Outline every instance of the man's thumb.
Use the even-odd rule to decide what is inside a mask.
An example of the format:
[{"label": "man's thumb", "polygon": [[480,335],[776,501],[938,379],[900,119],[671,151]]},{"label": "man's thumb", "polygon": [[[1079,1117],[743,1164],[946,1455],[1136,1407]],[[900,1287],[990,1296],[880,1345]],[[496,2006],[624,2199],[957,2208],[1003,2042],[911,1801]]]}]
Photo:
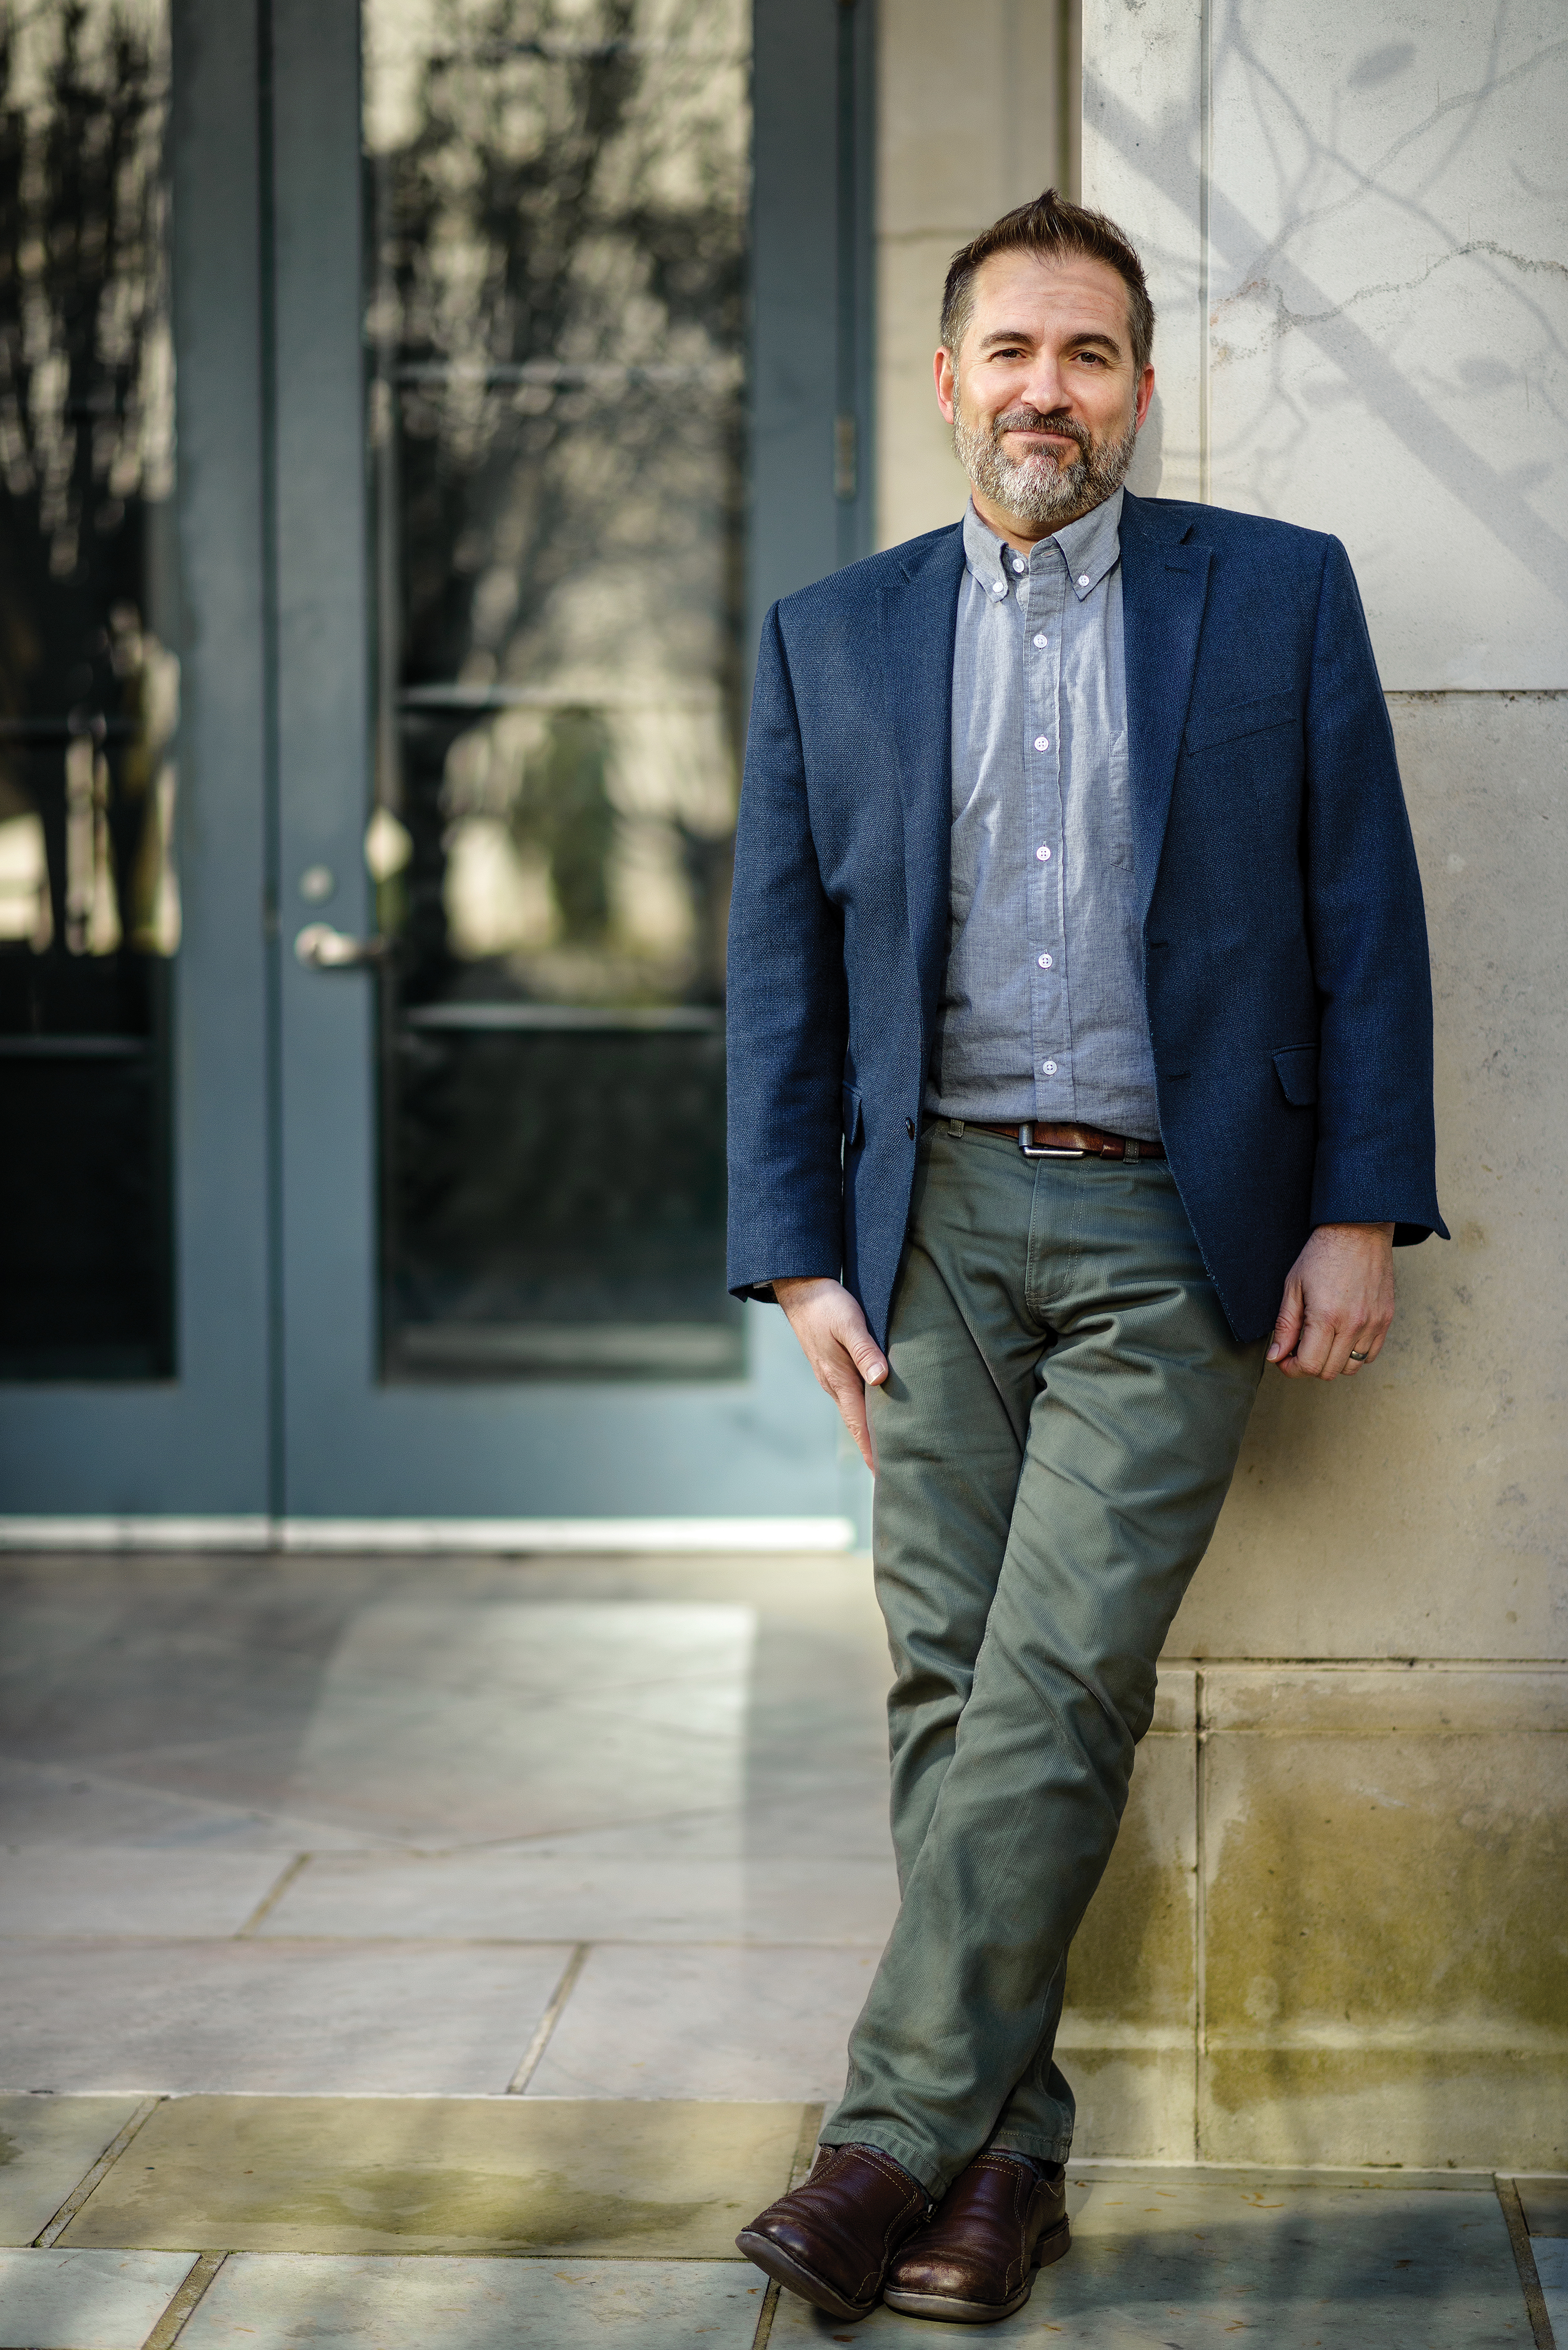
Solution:
[{"label": "man's thumb", "polygon": [[1293,1283],[1286,1290],[1265,1359],[1274,1362],[1289,1355],[1299,1336],[1303,1321],[1303,1295],[1299,1285]]}]

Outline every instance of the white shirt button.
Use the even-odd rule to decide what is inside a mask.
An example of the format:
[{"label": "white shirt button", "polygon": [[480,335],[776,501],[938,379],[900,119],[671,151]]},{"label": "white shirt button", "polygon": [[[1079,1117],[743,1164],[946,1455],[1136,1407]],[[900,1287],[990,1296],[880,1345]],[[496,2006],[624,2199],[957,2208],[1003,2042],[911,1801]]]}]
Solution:
[{"label": "white shirt button", "polygon": [[999,598],[1006,598],[1007,590],[1005,582],[996,583],[992,590],[993,596]]},{"label": "white shirt button", "polygon": [[1048,639],[1044,633],[1037,633],[1033,639],[1033,644],[1036,649],[1044,649],[1047,646]]},{"label": "white shirt button", "polygon": [[1044,1073],[1050,1076],[1057,1073],[1057,1063],[1053,1059],[1047,1059],[1042,1065]]},{"label": "white shirt button", "polygon": [[1037,847],[1035,854],[1038,861],[1045,862],[1050,860],[1052,853],[1050,847],[1043,845]]},{"label": "white shirt button", "polygon": [[1081,588],[1087,588],[1090,584],[1090,575],[1078,575],[1077,583]]},{"label": "white shirt button", "polygon": [[1023,560],[1015,556],[1012,559],[1012,567],[1015,574],[1023,574],[1026,567]]},{"label": "white shirt button", "polygon": [[1034,746],[1036,750],[1044,752],[1049,750],[1049,739],[1043,735],[1034,739]]},{"label": "white shirt button", "polygon": [[1053,956],[1049,953],[1044,953],[1038,957],[1039,967],[1043,969],[1049,969],[1053,967]]}]

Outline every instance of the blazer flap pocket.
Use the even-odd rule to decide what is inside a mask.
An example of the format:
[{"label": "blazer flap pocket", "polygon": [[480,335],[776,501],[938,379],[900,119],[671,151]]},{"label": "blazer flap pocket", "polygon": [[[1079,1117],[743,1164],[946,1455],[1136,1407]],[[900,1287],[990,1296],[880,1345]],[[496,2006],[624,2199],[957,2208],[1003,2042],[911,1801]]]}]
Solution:
[{"label": "blazer flap pocket", "polygon": [[1293,1106],[1303,1107],[1314,1104],[1318,1097],[1318,1045],[1311,1045],[1276,1050],[1272,1057],[1285,1097]]},{"label": "blazer flap pocket", "polygon": [[862,1098],[859,1090],[846,1082],[841,1086],[842,1110],[844,1136],[846,1144],[853,1145],[860,1139],[862,1128]]},{"label": "blazer flap pocket", "polygon": [[1298,696],[1288,691],[1190,717],[1185,730],[1185,745],[1189,752],[1196,752],[1287,723],[1297,716]]}]

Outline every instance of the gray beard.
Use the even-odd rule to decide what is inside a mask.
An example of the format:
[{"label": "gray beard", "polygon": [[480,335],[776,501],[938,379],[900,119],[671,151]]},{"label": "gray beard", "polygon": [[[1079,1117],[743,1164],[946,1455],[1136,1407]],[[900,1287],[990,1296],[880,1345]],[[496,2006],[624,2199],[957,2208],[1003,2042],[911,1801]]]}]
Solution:
[{"label": "gray beard", "polygon": [[[952,436],[954,451],[974,487],[1019,522],[1054,530],[1102,503],[1122,486],[1136,448],[1136,418],[1120,439],[1096,444],[1082,425],[1057,416],[1044,420],[1030,411],[1012,411],[977,431],[964,421],[956,384]],[[1045,422],[1079,442],[1075,461],[1063,465],[1053,453],[1042,450],[1022,460],[1012,460],[1001,445],[1003,429]]]}]

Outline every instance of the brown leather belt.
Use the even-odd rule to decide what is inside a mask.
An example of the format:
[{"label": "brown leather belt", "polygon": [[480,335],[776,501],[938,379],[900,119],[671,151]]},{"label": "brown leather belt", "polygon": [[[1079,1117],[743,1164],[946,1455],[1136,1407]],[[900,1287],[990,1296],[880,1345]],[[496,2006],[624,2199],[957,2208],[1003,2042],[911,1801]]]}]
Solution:
[{"label": "brown leather belt", "polygon": [[1090,1126],[1039,1122],[1008,1125],[970,1120],[964,1123],[1015,1141],[1025,1157],[1064,1156],[1086,1156],[1119,1161],[1165,1158],[1161,1142],[1140,1141]]}]

